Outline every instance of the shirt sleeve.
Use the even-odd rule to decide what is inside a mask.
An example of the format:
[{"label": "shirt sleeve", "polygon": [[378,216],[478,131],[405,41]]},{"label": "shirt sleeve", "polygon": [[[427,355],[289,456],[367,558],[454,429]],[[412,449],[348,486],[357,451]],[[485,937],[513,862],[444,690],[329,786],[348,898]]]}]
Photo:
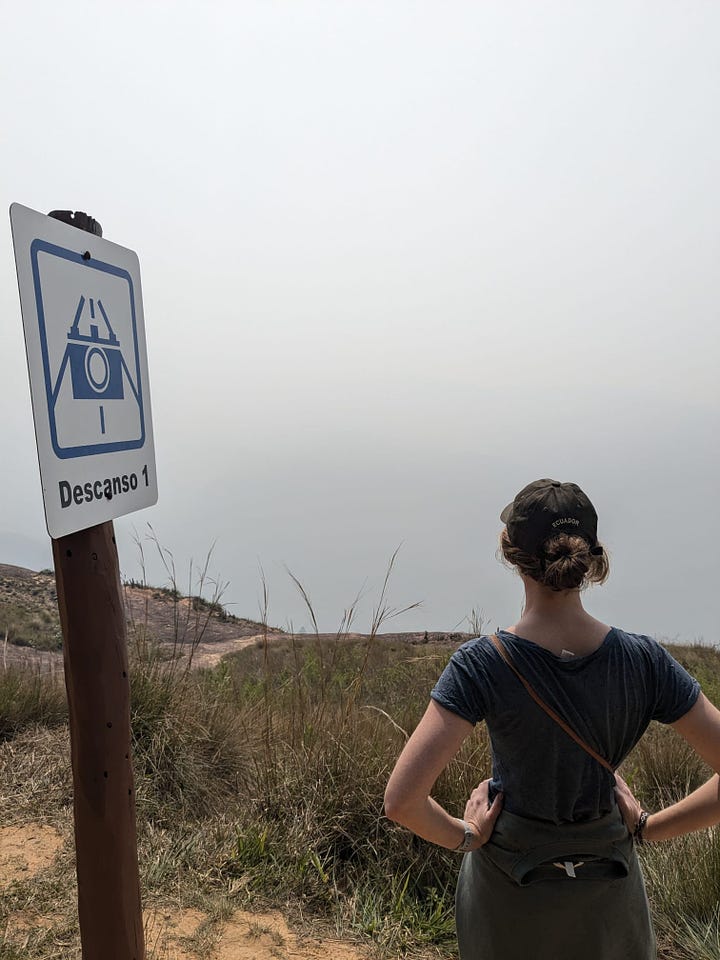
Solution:
[{"label": "shirt sleeve", "polygon": [[666,724],[674,723],[688,712],[698,699],[700,692],[700,684],[671,655],[663,646],[655,641],[656,667],[655,673],[656,691],[656,699],[653,719]]},{"label": "shirt sleeve", "polygon": [[430,694],[431,698],[441,705],[474,725],[485,718],[486,708],[481,676],[476,663],[464,645],[454,653]]}]

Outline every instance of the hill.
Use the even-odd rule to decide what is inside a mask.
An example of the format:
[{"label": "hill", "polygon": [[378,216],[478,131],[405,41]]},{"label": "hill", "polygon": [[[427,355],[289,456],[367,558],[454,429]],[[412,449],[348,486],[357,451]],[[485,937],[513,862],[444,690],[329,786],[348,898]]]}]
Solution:
[{"label": "hill", "polygon": [[[229,653],[235,652],[265,634],[266,628],[258,622],[229,614],[220,604],[200,597],[182,597],[177,591],[128,582],[123,588],[130,644],[143,644],[152,641],[171,653],[192,650],[195,664],[211,665]],[[0,639],[3,643],[3,663],[37,663],[50,668],[61,662],[62,636],[58,611],[54,571],[49,570],[35,571],[7,564],[0,564]],[[283,631],[270,627],[266,629],[269,635],[281,635]]]}]

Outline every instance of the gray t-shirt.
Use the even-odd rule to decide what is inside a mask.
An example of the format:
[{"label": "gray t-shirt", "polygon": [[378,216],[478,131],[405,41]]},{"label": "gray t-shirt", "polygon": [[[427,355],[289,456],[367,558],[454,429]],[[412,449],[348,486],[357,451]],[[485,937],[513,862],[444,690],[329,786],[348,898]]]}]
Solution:
[{"label": "gray t-shirt", "polygon": [[[492,744],[493,768],[490,796],[503,789],[505,810],[519,815],[559,823],[594,819],[609,813],[615,805],[613,777],[537,705],[485,635],[463,644],[453,655],[430,695],[442,706],[474,724],[486,720]],[[532,642],[502,630],[498,633],[517,668],[544,701],[595,751],[617,767],[640,739],[652,719],[672,724],[691,708],[701,692],[698,682],[654,639],[612,628],[600,646],[586,657],[561,658]]]}]

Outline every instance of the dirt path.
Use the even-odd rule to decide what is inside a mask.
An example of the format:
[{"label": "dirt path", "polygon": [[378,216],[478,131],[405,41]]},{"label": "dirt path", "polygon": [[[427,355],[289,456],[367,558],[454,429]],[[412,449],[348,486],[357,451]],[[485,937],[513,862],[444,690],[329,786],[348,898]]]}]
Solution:
[{"label": "dirt path", "polygon": [[261,633],[256,635],[237,637],[211,643],[205,642],[198,644],[193,654],[193,666],[198,667],[214,667],[225,657],[242,649],[255,644],[260,644],[264,641]]},{"label": "dirt path", "polygon": [[[211,954],[212,960],[360,960],[364,956],[355,948],[336,940],[298,937],[290,928],[280,913],[252,913],[237,911],[212,938],[216,941]],[[195,910],[170,911],[156,910],[146,915],[145,926],[148,951],[166,960],[197,960],[198,954],[193,948],[193,942],[202,939],[206,916]]]},{"label": "dirt path", "polygon": [[[170,908],[154,905],[143,911],[147,952],[155,960],[200,960],[201,956],[213,960],[367,960],[368,954],[351,945],[332,938],[303,937],[292,930],[279,912],[254,913],[238,910],[224,924],[213,923],[208,915],[199,910]],[[61,835],[54,828],[40,824],[26,824],[0,828],[0,895],[14,883],[29,881],[51,868],[62,845]],[[19,949],[27,948],[37,931],[45,932],[64,922],[62,918],[44,915],[41,909],[24,909],[8,916],[5,930],[0,924],[0,943]]]},{"label": "dirt path", "polygon": [[52,864],[62,844],[62,840],[58,832],[51,827],[39,824],[0,827],[0,892],[5,889],[14,881],[32,878]]}]

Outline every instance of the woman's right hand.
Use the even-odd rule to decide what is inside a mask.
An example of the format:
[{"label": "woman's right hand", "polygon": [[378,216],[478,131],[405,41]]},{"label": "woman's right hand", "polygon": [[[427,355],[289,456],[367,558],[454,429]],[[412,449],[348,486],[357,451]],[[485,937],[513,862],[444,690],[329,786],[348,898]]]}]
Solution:
[{"label": "woman's right hand", "polygon": [[465,807],[463,818],[476,831],[478,842],[473,849],[483,845],[489,840],[495,827],[495,823],[502,809],[503,801],[503,793],[498,793],[490,805],[489,800],[489,788],[490,778],[481,782],[473,791]]},{"label": "woman's right hand", "polygon": [[632,792],[628,785],[620,775],[616,772],[615,777],[616,785],[614,790],[617,803],[628,831],[633,834],[638,823],[642,809],[641,805]]}]

